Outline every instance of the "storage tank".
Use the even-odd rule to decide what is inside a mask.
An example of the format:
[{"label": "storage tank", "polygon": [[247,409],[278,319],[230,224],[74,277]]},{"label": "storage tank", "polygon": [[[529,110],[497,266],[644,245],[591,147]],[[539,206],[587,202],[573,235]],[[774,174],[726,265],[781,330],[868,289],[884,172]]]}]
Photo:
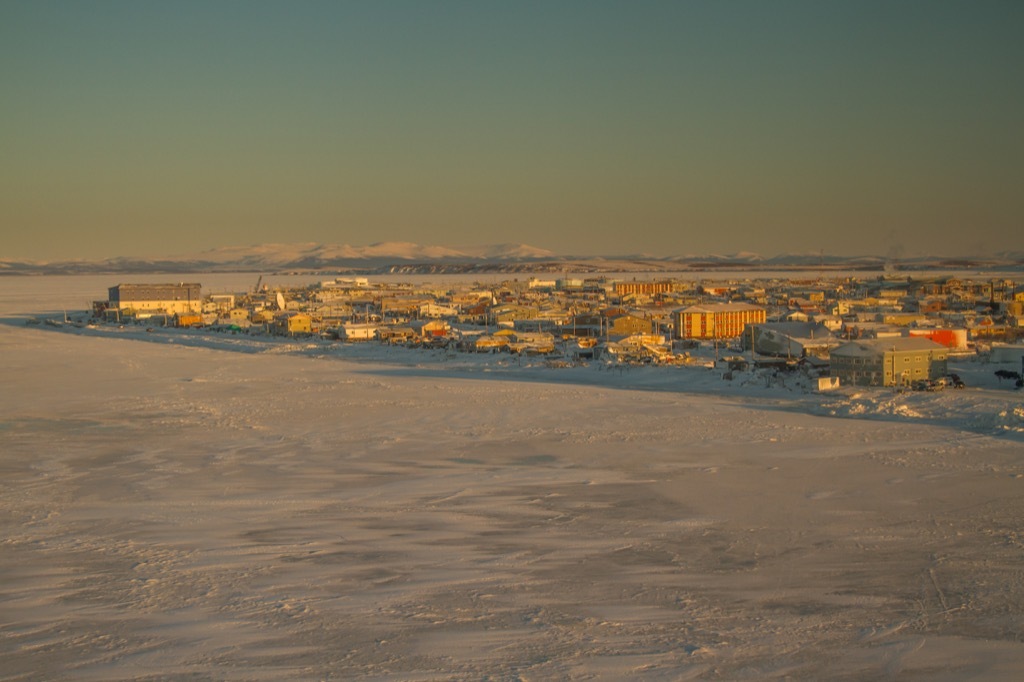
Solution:
[{"label": "storage tank", "polygon": [[928,338],[953,350],[967,350],[967,329],[911,329],[909,332],[910,336],[923,337]]}]

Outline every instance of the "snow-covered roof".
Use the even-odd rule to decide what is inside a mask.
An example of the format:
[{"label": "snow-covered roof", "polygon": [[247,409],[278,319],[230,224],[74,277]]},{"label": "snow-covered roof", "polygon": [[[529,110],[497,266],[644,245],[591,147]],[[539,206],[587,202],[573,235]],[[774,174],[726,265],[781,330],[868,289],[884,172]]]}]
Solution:
[{"label": "snow-covered roof", "polygon": [[679,309],[673,312],[700,313],[735,312],[757,310],[762,310],[762,307],[752,304],[740,302],[725,302],[721,303],[715,303],[695,305]]},{"label": "snow-covered roof", "polygon": [[786,321],[782,322],[772,322],[760,323],[756,325],[759,330],[771,331],[786,335],[792,338],[814,338],[821,337],[823,338],[832,336],[832,332],[822,324],[802,321]]},{"label": "snow-covered roof", "polygon": [[934,350],[939,351],[949,350],[944,346],[924,337],[897,337],[899,338],[868,339],[852,341],[836,348],[830,353],[834,356],[838,355],[850,357],[875,357],[888,351],[905,352]]}]

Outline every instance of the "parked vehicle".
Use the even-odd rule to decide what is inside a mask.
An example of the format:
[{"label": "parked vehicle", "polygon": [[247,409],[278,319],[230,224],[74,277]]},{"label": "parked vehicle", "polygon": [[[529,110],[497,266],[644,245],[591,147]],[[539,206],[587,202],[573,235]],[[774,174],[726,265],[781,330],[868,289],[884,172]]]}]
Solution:
[{"label": "parked vehicle", "polygon": [[915,381],[912,385],[913,390],[918,391],[927,391],[931,392],[943,390],[946,385],[946,380],[941,378],[936,380],[924,379]]}]

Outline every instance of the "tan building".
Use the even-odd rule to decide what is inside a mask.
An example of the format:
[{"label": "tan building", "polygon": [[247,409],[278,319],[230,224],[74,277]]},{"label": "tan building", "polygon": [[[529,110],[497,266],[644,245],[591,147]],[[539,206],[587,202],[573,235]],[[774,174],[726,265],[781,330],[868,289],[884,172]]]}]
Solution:
[{"label": "tan building", "polygon": [[630,336],[636,334],[651,334],[653,326],[651,321],[631,314],[611,315],[607,320],[605,334],[615,336]]},{"label": "tan building", "polygon": [[201,285],[197,283],[182,283],[178,284],[119,284],[108,289],[108,308],[118,310],[125,314],[132,314],[138,316],[146,316],[156,314],[164,314],[171,315],[189,313],[198,314],[202,312],[202,304]]},{"label": "tan building", "polygon": [[224,317],[233,323],[237,323],[245,321],[249,321],[249,311],[241,308],[234,308],[229,310]]},{"label": "tan building", "polygon": [[766,309],[755,305],[736,302],[698,305],[676,310],[673,314],[675,325],[675,339],[722,339],[738,337],[742,334],[746,325],[766,323]]},{"label": "tan building", "polygon": [[830,357],[830,374],[844,384],[870,386],[907,386],[916,381],[941,378],[947,374],[948,348],[924,337],[900,337],[852,341],[832,350]]},{"label": "tan building", "polygon": [[649,296],[661,293],[667,293],[673,291],[673,284],[669,282],[631,281],[629,282],[616,282],[614,285],[615,293],[620,296],[631,294],[639,294]]}]

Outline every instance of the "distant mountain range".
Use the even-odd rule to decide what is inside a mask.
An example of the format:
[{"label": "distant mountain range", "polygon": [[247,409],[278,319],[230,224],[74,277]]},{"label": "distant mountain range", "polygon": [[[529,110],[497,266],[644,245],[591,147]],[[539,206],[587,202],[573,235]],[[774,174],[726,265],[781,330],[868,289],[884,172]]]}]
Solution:
[{"label": "distant mountain range", "polygon": [[643,272],[733,269],[747,270],[838,269],[875,271],[937,269],[968,269],[1024,271],[1024,252],[996,254],[989,258],[906,258],[895,261],[879,256],[842,257],[819,254],[788,254],[765,258],[753,253],[671,256],[643,254],[608,257],[567,256],[523,244],[503,244],[467,247],[429,246],[406,242],[380,242],[364,246],[302,243],[223,247],[192,254],[151,259],[119,257],[95,261],[78,260],[49,262],[0,259],[0,274],[68,274],[234,272],[309,272],[367,274],[467,273],[482,272],[536,273],[581,272]]}]

